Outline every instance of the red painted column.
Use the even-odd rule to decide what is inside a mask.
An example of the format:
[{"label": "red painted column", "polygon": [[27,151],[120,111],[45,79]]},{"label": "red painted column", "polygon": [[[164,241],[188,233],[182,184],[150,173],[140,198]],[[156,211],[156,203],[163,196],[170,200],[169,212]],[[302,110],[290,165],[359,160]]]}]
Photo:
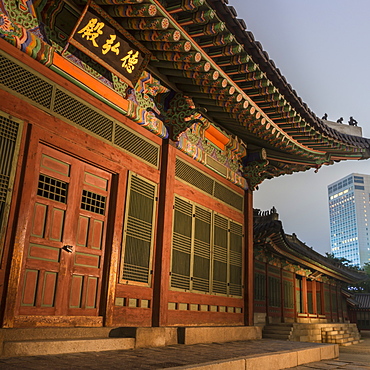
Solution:
[{"label": "red painted column", "polygon": [[244,213],[245,217],[244,221],[245,229],[245,239],[244,280],[244,319],[245,325],[249,326],[253,326],[254,322],[254,280],[253,247],[253,193],[250,189],[245,192]]},{"label": "red painted column", "polygon": [[155,252],[153,293],[152,326],[166,326],[167,322],[169,281],[171,250],[172,231],[174,195],[175,170],[176,158],[176,149],[171,141],[163,142],[162,151],[161,176],[160,183],[158,211],[157,240],[157,244]]}]

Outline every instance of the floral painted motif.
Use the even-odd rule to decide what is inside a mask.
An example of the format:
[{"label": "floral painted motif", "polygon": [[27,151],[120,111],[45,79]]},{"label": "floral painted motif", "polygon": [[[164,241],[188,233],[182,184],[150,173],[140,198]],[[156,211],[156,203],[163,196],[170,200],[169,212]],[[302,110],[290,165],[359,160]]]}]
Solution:
[{"label": "floral painted motif", "polygon": [[5,14],[1,13],[0,14],[0,30],[4,32],[11,32],[13,29],[12,25],[9,19]]}]

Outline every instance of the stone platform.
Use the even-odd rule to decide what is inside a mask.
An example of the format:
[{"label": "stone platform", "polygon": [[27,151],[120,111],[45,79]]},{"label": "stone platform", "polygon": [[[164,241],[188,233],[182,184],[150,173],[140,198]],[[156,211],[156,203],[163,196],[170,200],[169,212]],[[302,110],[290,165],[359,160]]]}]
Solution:
[{"label": "stone platform", "polygon": [[84,352],[53,355],[0,358],[0,366],[1,370],[16,369],[87,369],[91,370],[98,369],[139,369],[143,370],[164,369],[221,370],[275,370],[296,367],[312,362],[325,361],[331,361],[339,356],[338,344],[325,344],[293,342],[266,339],[218,343],[194,344],[188,345],[179,344],[162,347],[96,352]]}]

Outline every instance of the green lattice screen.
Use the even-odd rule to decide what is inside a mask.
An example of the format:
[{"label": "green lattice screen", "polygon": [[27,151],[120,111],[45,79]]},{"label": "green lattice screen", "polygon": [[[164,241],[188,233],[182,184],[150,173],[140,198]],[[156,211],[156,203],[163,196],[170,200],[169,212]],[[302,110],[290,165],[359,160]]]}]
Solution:
[{"label": "green lattice screen", "polygon": [[254,296],[255,300],[264,301],[266,298],[266,275],[258,272],[255,272],[254,277]]},{"label": "green lattice screen", "polygon": [[128,187],[127,198],[126,216],[123,241],[122,249],[123,253],[121,277],[120,281],[132,281],[150,284],[151,270],[150,268],[154,241],[154,234],[157,185],[136,175],[130,174]]},{"label": "green lattice screen", "polygon": [[3,247],[4,243],[5,231],[9,209],[15,170],[15,165],[18,153],[21,133],[21,125],[20,121],[16,121],[13,119],[8,118],[6,114],[3,114],[0,110],[0,262],[2,255]]},{"label": "green lattice screen", "polygon": [[231,190],[226,186],[218,182],[208,175],[204,173],[200,170],[190,165],[177,157],[176,162],[175,174],[177,178],[190,184],[200,190],[241,211],[243,210],[243,199],[244,199],[242,195]]},{"label": "green lattice screen", "polygon": [[291,309],[295,308],[294,307],[294,285],[292,281],[283,280],[284,298],[284,308]]},{"label": "green lattice screen", "polygon": [[227,295],[228,283],[228,243],[229,245],[228,219],[217,214],[216,213],[214,220],[214,235],[213,258],[213,292]]},{"label": "green lattice screen", "polygon": [[321,291],[317,291],[316,294],[317,308],[317,312],[320,316],[322,313],[322,308],[321,295]]},{"label": "green lattice screen", "polygon": [[313,310],[313,294],[310,290],[308,293],[307,291],[307,295],[308,309],[308,313],[312,314],[314,313]]},{"label": "green lattice screen", "polygon": [[272,276],[268,276],[268,296],[269,306],[272,307],[281,307],[281,292],[280,279],[276,277]]},{"label": "green lattice screen", "polygon": [[191,264],[193,225],[192,219],[193,211],[193,205],[177,197],[175,198],[174,213],[174,223],[172,247],[172,258],[171,281],[171,286],[180,289],[190,290]]},{"label": "green lattice screen", "polygon": [[175,197],[174,214],[174,223],[172,249],[171,287],[191,291],[226,295],[231,296],[242,296],[242,251],[243,241],[242,226],[225,217],[221,216],[190,201]]},{"label": "green lattice screen", "polygon": [[209,292],[210,286],[209,287],[210,279],[210,269],[211,237],[211,221],[212,213],[209,211],[195,205],[194,239],[193,285],[193,290],[204,292]]},{"label": "green lattice screen", "polygon": [[332,290],[331,295],[331,302],[332,312],[336,312],[338,307],[337,306],[337,297],[336,292],[333,292]]},{"label": "green lattice screen", "polygon": [[229,240],[229,248],[230,252],[229,263],[230,274],[229,279],[229,295],[238,296],[242,296],[242,252],[243,240],[242,225],[236,223],[230,220],[229,221],[229,231],[230,235]]},{"label": "green lattice screen", "polygon": [[296,312],[298,313],[302,313],[303,309],[302,292],[302,280],[300,276],[296,276]]},{"label": "green lattice screen", "polygon": [[324,285],[324,303],[325,313],[329,313],[331,312],[331,308],[330,295],[329,285],[325,284]]}]

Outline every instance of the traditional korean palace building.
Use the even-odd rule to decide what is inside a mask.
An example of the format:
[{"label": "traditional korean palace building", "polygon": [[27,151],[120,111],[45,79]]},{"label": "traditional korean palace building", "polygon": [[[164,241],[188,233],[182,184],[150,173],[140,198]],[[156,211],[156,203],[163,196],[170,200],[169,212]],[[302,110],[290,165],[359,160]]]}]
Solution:
[{"label": "traditional korean palace building", "polygon": [[355,322],[357,325],[359,330],[370,330],[370,293],[352,293],[348,299],[349,307],[349,315],[351,322]]},{"label": "traditional korean palace building", "polygon": [[[300,256],[306,249],[292,239],[280,239],[278,232],[258,229],[253,238],[253,192],[263,180],[348,160],[368,159],[370,155],[370,140],[340,132],[328,126],[313,113],[290,85],[226,0],[64,0],[0,0],[0,322],[2,328],[45,327],[115,327],[162,328],[218,326],[253,327],[261,319],[269,321],[298,321],[305,317],[344,322],[347,318],[339,287],[358,278],[331,268],[314,252]],[[266,300],[269,289],[274,293]]]},{"label": "traditional korean palace building", "polygon": [[[316,324],[316,327],[327,327],[326,323],[342,323],[355,322],[349,310],[354,304],[353,296],[347,290],[348,286],[355,281],[365,280],[365,274],[334,262],[328,258],[321,255],[298,239],[295,234],[291,235],[286,234],[274,208],[270,211],[264,212],[255,209],[254,226],[254,320],[255,324],[300,323]],[[268,337],[269,326],[264,329]]]}]

